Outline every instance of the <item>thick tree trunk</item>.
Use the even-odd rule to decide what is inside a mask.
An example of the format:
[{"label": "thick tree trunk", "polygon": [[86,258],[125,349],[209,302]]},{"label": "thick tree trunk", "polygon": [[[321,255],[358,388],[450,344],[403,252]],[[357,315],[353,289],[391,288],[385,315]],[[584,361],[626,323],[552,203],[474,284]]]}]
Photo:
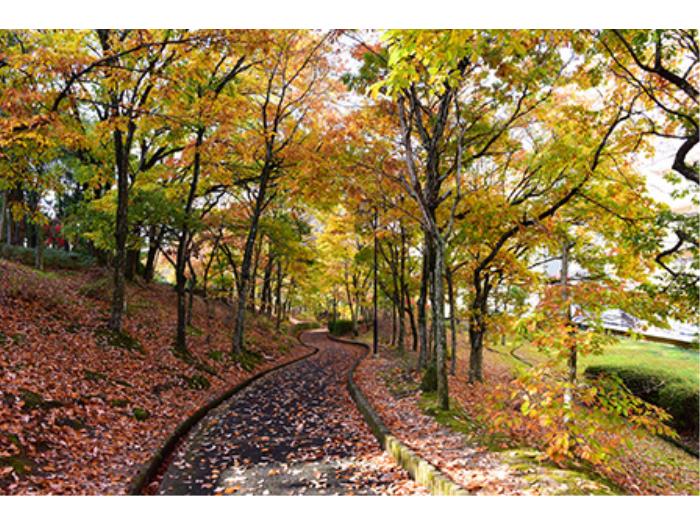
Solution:
[{"label": "thick tree trunk", "polygon": [[128,249],[126,255],[127,260],[126,263],[125,274],[125,278],[130,281],[133,281],[136,275],[139,261],[140,257],[140,250],[136,249]]},{"label": "thick tree trunk", "polygon": [[483,342],[484,332],[482,328],[483,319],[477,314],[471,318],[469,329],[470,345],[469,374],[468,379],[469,383],[483,382],[482,364],[483,358]]},{"label": "thick tree trunk", "polygon": [[128,195],[129,191],[128,160],[130,146],[135,126],[130,121],[127,139],[125,141],[121,130],[115,129],[113,133],[117,174],[117,188],[118,192],[116,217],[115,240],[116,247],[114,260],[113,291],[109,328],[113,331],[118,332],[122,329],[122,318],[125,306],[126,247],[128,232]]},{"label": "thick tree trunk", "polygon": [[488,279],[482,280],[481,275],[477,273],[474,276],[474,280],[475,295],[471,306],[469,323],[470,351],[468,382],[473,383],[483,381],[483,347],[486,330],[485,324],[487,309],[487,301],[489,289]]},{"label": "thick tree trunk", "polygon": [[434,242],[434,262],[433,291],[431,300],[432,304],[433,321],[435,328],[435,359],[437,371],[437,395],[440,408],[447,410],[449,405],[448,380],[446,362],[446,338],[444,318],[444,245],[442,240],[436,235]]}]

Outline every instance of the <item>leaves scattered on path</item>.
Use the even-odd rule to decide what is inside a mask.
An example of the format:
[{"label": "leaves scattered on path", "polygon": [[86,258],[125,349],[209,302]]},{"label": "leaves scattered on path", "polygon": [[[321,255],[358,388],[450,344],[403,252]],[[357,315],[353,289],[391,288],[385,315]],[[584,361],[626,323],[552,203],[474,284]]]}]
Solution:
[{"label": "leaves scattered on path", "polygon": [[178,451],[161,484],[160,494],[407,494],[426,493],[425,489],[418,485],[382,451],[347,392],[346,383],[348,371],[362,352],[358,348],[341,346],[331,343],[322,332],[304,334],[304,341],[321,348],[316,355],[272,373],[251,385],[215,410],[202,422]]}]

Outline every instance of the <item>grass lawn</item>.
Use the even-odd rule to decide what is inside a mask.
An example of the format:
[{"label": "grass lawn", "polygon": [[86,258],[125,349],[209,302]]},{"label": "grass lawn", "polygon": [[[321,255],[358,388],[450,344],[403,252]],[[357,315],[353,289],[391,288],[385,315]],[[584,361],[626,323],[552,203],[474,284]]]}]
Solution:
[{"label": "grass lawn", "polygon": [[[580,355],[578,367],[581,373],[589,366],[596,365],[637,366],[654,370],[662,370],[677,377],[690,386],[696,389],[700,389],[700,354],[698,350],[685,348],[669,344],[619,337],[616,342],[608,346],[600,355]],[[493,359],[510,367],[520,368],[526,366],[521,359],[533,365],[544,361],[545,357],[530,345],[515,345],[508,343],[504,346],[486,345],[496,352],[487,352],[486,359]]]},{"label": "grass lawn", "polygon": [[582,356],[581,361],[581,369],[591,365],[634,365],[655,370],[660,369],[677,376],[689,385],[697,389],[700,388],[700,353],[695,349],[688,349],[668,344],[625,338],[620,338],[617,342],[609,347],[600,355]]}]

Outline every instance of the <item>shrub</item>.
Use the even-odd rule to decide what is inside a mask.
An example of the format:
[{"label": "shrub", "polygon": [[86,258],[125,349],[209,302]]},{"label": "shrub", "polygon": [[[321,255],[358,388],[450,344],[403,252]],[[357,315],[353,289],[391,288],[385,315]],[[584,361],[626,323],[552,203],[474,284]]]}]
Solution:
[{"label": "shrub", "polygon": [[421,391],[426,392],[433,392],[437,391],[437,367],[435,361],[431,360],[426,368],[422,377],[420,387]]},{"label": "shrub", "polygon": [[[69,252],[48,247],[44,249],[44,267],[46,268],[75,270],[89,267],[95,264],[94,258],[89,255],[77,252]],[[35,249],[4,244],[0,246],[0,256],[6,259],[33,266],[35,258]]]},{"label": "shrub", "polygon": [[320,325],[316,322],[303,322],[291,325],[290,332],[291,337],[298,337],[303,331],[310,330],[320,328]]},{"label": "shrub", "polygon": [[353,324],[351,320],[340,319],[335,321],[329,321],[328,328],[330,333],[336,336],[343,336],[349,334],[353,331]]},{"label": "shrub", "polygon": [[585,375],[592,378],[605,374],[618,376],[631,392],[645,401],[662,408],[672,416],[671,426],[678,432],[689,433],[697,437],[700,411],[700,401],[698,391],[683,380],[664,371],[632,366],[599,365],[586,367]]}]

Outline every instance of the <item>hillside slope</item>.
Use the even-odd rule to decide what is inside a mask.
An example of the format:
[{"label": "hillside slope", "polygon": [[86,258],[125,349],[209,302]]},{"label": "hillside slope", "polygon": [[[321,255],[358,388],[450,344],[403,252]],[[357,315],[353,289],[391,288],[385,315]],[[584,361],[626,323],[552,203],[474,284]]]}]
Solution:
[{"label": "hillside slope", "polygon": [[251,316],[247,333],[248,345],[260,358],[235,361],[229,357],[232,318],[230,308],[220,303],[212,306],[209,320],[203,299],[196,298],[189,342],[192,358],[177,357],[171,350],[175,326],[175,295],[170,287],[157,284],[129,286],[124,331],[128,336],[115,338],[104,330],[109,313],[109,273],[99,267],[81,271],[39,272],[23,265],[0,260],[0,494],[50,493],[55,494],[98,494],[123,493],[143,462],[147,460],[179,424],[209,400],[258,371],[308,352],[290,336],[276,333],[268,319]]}]

